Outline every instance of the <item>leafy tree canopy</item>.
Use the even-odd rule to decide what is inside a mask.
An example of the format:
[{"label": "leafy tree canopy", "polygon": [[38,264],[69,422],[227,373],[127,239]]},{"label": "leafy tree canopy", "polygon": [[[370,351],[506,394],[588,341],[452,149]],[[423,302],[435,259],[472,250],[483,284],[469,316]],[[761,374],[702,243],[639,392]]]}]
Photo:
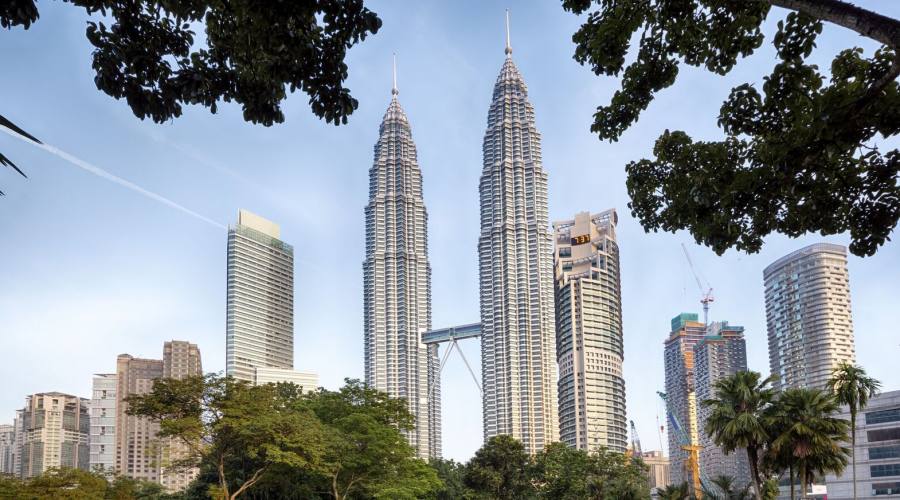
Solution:
[{"label": "leafy tree canopy", "polygon": [[[877,136],[894,137],[900,129],[900,91],[895,80],[900,71],[900,22],[838,0],[596,0],[597,9],[592,11],[593,0],[563,0],[564,8],[578,14],[588,13],[587,20],[574,35],[576,61],[589,65],[597,75],[621,76],[621,86],[608,105],[597,108],[591,130],[604,139],[615,141],[636,121],[658,92],[674,84],[682,63],[724,75],[763,44],[762,25],[774,4],[792,10],[779,26],[772,40],[778,54],[775,64],[760,89],[749,83],[735,87],[721,107],[718,122],[726,137],[720,141],[694,141],[685,131],[666,131],[657,139],[653,152],[655,159],[644,159],[627,164],[629,207],[647,231],[688,229],[696,240],[720,254],[730,248],[758,252],[765,236],[775,231],[794,237],[810,232],[833,234],[850,231],[850,251],[857,255],[872,255],[887,240],[900,217],[900,151],[880,152],[875,143]],[[829,79],[807,61],[826,22],[847,28],[884,45],[868,58],[855,46],[839,52],[831,64]],[[635,62],[624,64],[635,39]]]},{"label": "leafy tree canopy", "polygon": [[641,500],[650,498],[650,492],[646,466],[638,459],[633,459],[623,454],[601,449],[590,453],[572,448],[562,443],[552,443],[535,456],[532,476],[532,483],[536,485],[539,498],[545,499],[574,500],[588,499],[593,500]]},{"label": "leafy tree canopy", "polygon": [[464,479],[465,484],[472,491],[475,498],[506,500],[534,499],[537,493],[530,479],[531,457],[526,451],[522,443],[508,435],[499,435],[490,438],[467,464]]},{"label": "leafy tree canopy", "polygon": [[[125,99],[135,115],[160,123],[181,116],[184,104],[198,104],[215,113],[220,101],[240,103],[245,121],[271,126],[286,119],[280,105],[289,92],[300,90],[307,94],[310,108],[316,116],[336,125],[344,123],[359,104],[344,85],[349,72],[344,60],[348,49],[380,29],[382,22],[376,14],[365,7],[363,0],[324,0],[259,2],[250,0],[63,0],[85,10],[92,20],[87,23],[86,36],[94,47],[92,64],[97,89],[116,99]],[[9,0],[0,3],[0,28],[28,28],[40,18],[36,0]],[[29,137],[5,118],[0,115],[0,124]],[[22,173],[8,158],[0,154],[0,164]]]}]

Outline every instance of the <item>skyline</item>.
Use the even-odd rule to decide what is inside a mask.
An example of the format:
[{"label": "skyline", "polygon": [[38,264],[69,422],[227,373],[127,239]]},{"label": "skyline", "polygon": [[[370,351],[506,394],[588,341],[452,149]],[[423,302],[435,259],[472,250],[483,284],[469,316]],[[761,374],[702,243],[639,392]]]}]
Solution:
[{"label": "skyline", "polygon": [[[350,87],[361,105],[345,127],[331,127],[311,116],[300,94],[287,99],[287,123],[270,128],[243,123],[238,107],[224,104],[218,115],[187,107],[184,116],[163,126],[137,120],[124,105],[94,90],[80,11],[56,4],[43,5],[41,22],[26,32],[6,32],[0,55],[23,71],[0,74],[0,87],[21,98],[4,103],[7,115],[42,140],[218,221],[230,221],[236,209],[244,207],[282,224],[284,240],[296,246],[295,368],[319,372],[324,387],[337,388],[344,376],[363,378],[361,263],[364,251],[363,214],[376,127],[390,90],[390,54],[396,51],[405,109],[415,127],[429,216],[435,328],[478,321],[478,176],[481,169],[481,135],[496,69],[503,61],[503,4],[493,4],[477,17],[458,6],[417,5],[403,8],[375,2],[370,6],[386,20],[382,31],[349,52]],[[0,199],[1,253],[0,316],[10,362],[0,368],[0,377],[19,382],[0,393],[0,423],[9,423],[28,393],[53,391],[88,395],[92,374],[110,371],[119,352],[145,357],[157,351],[159,341],[181,338],[199,344],[211,372],[224,370],[225,233],[84,173],[28,145],[0,135],[0,141],[30,177],[22,181],[10,173],[0,174],[6,197]],[[579,211],[619,211],[627,406],[645,445],[655,443],[656,390],[662,388],[662,344],[671,318],[682,312],[700,312],[699,296],[678,245],[693,242],[688,233],[645,235],[627,210],[623,166],[627,161],[647,156],[652,142],[665,127],[719,138],[714,116],[731,87],[745,81],[760,81],[771,58],[771,26],[784,15],[771,14],[763,48],[724,78],[684,67],[685,79],[663,93],[618,144],[601,143],[588,131],[594,107],[607,101],[618,80],[597,77],[571,59],[577,19],[556,4],[515,5],[511,12],[512,40],[543,137],[544,164],[549,174],[550,220],[564,219]],[[716,291],[710,320],[726,319],[746,327],[749,368],[768,374],[762,269],[784,255],[816,241],[847,244],[846,236],[822,237],[811,235],[793,241],[781,236],[768,237],[760,255],[730,251],[720,258],[704,247],[690,246],[691,258]],[[889,390],[900,387],[900,379],[888,362],[900,353],[891,329],[891,307],[900,291],[899,245],[889,242],[873,258],[850,257],[850,284],[858,361]],[[480,399],[460,359],[453,357],[442,374],[445,457],[466,458],[480,445]],[[826,66],[840,44],[855,42],[870,52],[873,45],[842,29],[827,25],[812,58]],[[79,359],[62,369],[23,381],[17,374],[38,362],[37,340],[60,362],[75,349]],[[880,11],[898,18],[900,6],[878,4]],[[463,341],[467,357],[479,356],[476,342]]]}]

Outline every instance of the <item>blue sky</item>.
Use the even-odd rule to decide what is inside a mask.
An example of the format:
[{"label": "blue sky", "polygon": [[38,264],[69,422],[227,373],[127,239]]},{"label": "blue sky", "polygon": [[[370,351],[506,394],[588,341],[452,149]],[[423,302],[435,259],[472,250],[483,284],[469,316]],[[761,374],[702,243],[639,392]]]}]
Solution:
[{"label": "blue sky", "polygon": [[[481,146],[492,87],[504,58],[503,11],[510,6],[513,55],[528,85],[542,137],[544,167],[549,173],[550,219],[568,219],[577,211],[616,208],[619,214],[628,409],[647,450],[660,447],[655,421],[661,410],[654,392],[663,386],[662,347],[672,317],[683,311],[699,311],[699,294],[679,245],[686,242],[698,268],[715,290],[711,318],[745,326],[750,368],[768,373],[762,269],[779,256],[824,238],[770,236],[760,254],[727,253],[720,258],[685,234],[646,234],[628,212],[623,165],[646,155],[663,129],[684,130],[696,138],[718,139],[717,110],[733,85],[760,81],[774,63],[770,37],[784,11],[774,10],[768,19],[765,46],[724,78],[683,66],[677,85],[663,92],[617,144],[602,143],[588,131],[595,106],[606,103],[619,84],[614,78],[598,77],[572,60],[572,35],[580,21],[555,2],[372,2],[368,5],[385,21],[381,31],[350,51],[348,86],[361,105],[345,127],[330,126],[312,116],[303,93],[291,95],[285,104],[286,123],[268,128],[244,123],[238,106],[225,104],[215,116],[203,108],[187,107],[183,117],[161,125],[135,119],[127,105],[98,92],[94,86],[83,11],[61,2],[40,2],[41,19],[29,30],[0,32],[0,112],[40,139],[223,224],[233,223],[243,207],[281,224],[283,239],[295,246],[295,367],[319,372],[323,386],[336,389],[345,377],[363,377],[362,269],[368,178],[379,122],[390,100],[391,52],[397,52],[400,99],[411,122],[423,173],[433,280],[434,326],[478,321],[477,234]],[[89,396],[92,373],[113,372],[117,353],[160,358],[164,340],[181,339],[199,343],[206,371],[224,370],[226,231],[86,172],[28,144],[0,134],[0,148],[28,172],[28,180],[0,168],[0,265],[0,421],[9,423],[27,393],[55,390]],[[889,389],[900,389],[900,338],[894,322],[900,289],[900,245],[894,241],[870,259],[850,258],[851,289],[858,360]],[[465,460],[482,444],[480,397],[460,358],[454,354],[443,375],[444,455]],[[856,44],[871,52],[876,45],[848,31],[827,24],[812,58],[825,68],[838,50]],[[858,3],[898,19],[900,3],[872,0]],[[478,366],[478,341],[465,341],[465,353]],[[824,239],[846,245],[846,235]],[[898,147],[896,139],[881,146]]]}]

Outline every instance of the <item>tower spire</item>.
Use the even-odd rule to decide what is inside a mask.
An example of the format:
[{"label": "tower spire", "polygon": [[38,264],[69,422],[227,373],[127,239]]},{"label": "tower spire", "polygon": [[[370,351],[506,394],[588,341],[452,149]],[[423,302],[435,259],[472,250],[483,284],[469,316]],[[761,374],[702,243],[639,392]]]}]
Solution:
[{"label": "tower spire", "polygon": [[396,55],[394,52],[393,57],[393,84],[391,93],[395,96],[399,94],[399,91],[397,85],[397,78],[396,59]]},{"label": "tower spire", "polygon": [[509,14],[509,9],[506,9],[506,42],[505,53],[507,57],[511,57],[512,50],[510,42],[510,37]]}]

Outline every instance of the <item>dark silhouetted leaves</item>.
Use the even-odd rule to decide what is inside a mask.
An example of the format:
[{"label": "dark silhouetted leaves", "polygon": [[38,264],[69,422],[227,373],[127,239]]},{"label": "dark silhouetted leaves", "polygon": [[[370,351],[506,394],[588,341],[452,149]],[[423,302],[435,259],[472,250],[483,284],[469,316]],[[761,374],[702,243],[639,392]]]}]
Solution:
[{"label": "dark silhouetted leaves", "polygon": [[[850,232],[852,253],[871,256],[888,239],[900,216],[900,151],[880,152],[873,142],[880,136],[893,137],[900,131],[900,94],[896,80],[900,68],[895,45],[883,47],[866,60],[860,48],[845,49],[833,60],[830,81],[805,60],[815,48],[816,37],[822,30],[822,20],[793,11],[779,25],[773,41],[779,59],[759,90],[748,83],[734,88],[719,112],[718,123],[728,137],[719,142],[695,142],[683,131],[666,132],[656,141],[653,160],[643,159],[626,165],[631,210],[647,231],[688,229],[697,240],[720,254],[730,248],[758,252],[766,235],[776,232],[796,237],[812,231],[825,235]],[[573,37],[576,47],[574,58],[600,75],[621,76],[621,86],[608,105],[597,108],[591,129],[602,139],[616,141],[640,116],[657,92],[674,84],[681,62],[720,74],[728,73],[740,57],[748,56],[764,42],[760,27],[770,9],[769,2],[722,0],[563,0],[564,8],[580,15],[597,6]],[[900,32],[900,23],[880,15],[854,18],[858,32],[871,28],[868,35],[877,40],[897,40],[884,34]],[[636,60],[626,67],[625,58],[635,33],[640,33]],[[807,11],[820,8],[810,2]]]}]

